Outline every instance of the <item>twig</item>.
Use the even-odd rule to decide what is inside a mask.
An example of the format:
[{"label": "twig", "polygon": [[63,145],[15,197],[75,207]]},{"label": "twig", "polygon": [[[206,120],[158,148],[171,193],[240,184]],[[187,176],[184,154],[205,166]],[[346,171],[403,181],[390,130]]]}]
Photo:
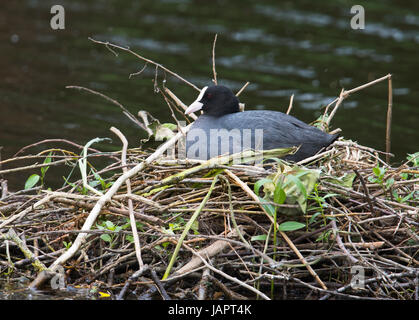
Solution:
[{"label": "twig", "polygon": [[94,38],[89,37],[89,40],[96,43],[104,45],[109,49],[111,47],[119,49],[130,53],[140,59],[156,66],[156,67],[161,69],[165,71],[179,79],[198,91],[200,91],[200,89],[190,82],[186,80],[180,76],[176,73],[168,69],[162,65],[144,57],[134,52],[128,48],[127,48],[107,42],[105,42],[93,39]]},{"label": "twig", "polygon": [[[225,248],[229,247],[230,238],[237,237],[237,231],[233,230],[227,234],[226,238],[221,240],[217,240],[210,245],[198,251],[198,253],[203,256],[211,258],[223,251]],[[198,267],[202,264],[199,258],[193,257],[190,261],[175,272],[170,278],[171,278],[180,274],[186,273]],[[239,244],[243,245],[242,243]]]},{"label": "twig", "polygon": [[123,300],[123,298],[130,284],[143,274],[148,268],[148,267],[146,264],[145,268],[138,270],[128,278],[128,279],[124,285],[124,286],[117,297],[116,300]]},{"label": "twig", "polygon": [[246,82],[240,90],[236,93],[236,97],[238,97],[245,89],[250,83],[251,82]]},{"label": "twig", "polygon": [[209,275],[210,277],[210,269],[205,267],[202,273],[202,277],[201,280],[199,284],[198,295],[198,300],[206,300],[207,290],[208,284],[207,286]]},{"label": "twig", "polygon": [[286,114],[290,114],[291,110],[293,106],[293,104],[294,94],[292,94],[290,98],[290,100],[288,108]]},{"label": "twig", "polygon": [[161,282],[156,273],[154,270],[151,270],[151,275],[154,282],[164,301],[165,300],[171,300],[171,299],[164,288],[164,287]]},{"label": "twig", "polygon": [[[137,260],[139,264],[139,268],[140,270],[144,268],[144,264],[141,255],[141,247],[138,235],[138,231],[137,229],[132,200],[131,198],[128,198],[129,215],[131,228],[132,230]],[[126,164],[126,155],[128,144],[128,142],[124,135],[115,127],[111,127],[111,131],[119,137],[123,144],[121,159],[123,168],[124,175],[127,171]],[[125,181],[127,188],[127,195],[130,196],[131,194],[131,183],[129,178]]]},{"label": "twig", "polygon": [[360,181],[363,188],[365,194],[365,198],[366,198],[370,207],[370,212],[374,214],[375,212],[373,204],[371,198],[369,194],[368,188],[366,186],[365,182],[363,178],[359,173],[358,170],[354,170],[354,171],[356,175]]},{"label": "twig", "polygon": [[[164,89],[167,94],[173,99],[176,104],[184,110],[186,110],[188,108],[173,92],[166,87]],[[197,116],[193,113],[192,113],[187,116],[189,116],[193,119],[196,120],[197,118]]]},{"label": "twig", "polygon": [[[339,98],[338,98],[335,106],[331,113],[327,119],[326,124],[329,125],[331,120],[335,114],[338,108],[343,101],[345,99],[351,94],[371,86],[386,79],[391,78],[391,74],[388,74],[388,75],[372,81],[368,83],[349,90],[346,90],[342,89]],[[336,101],[335,99],[332,103]]]},{"label": "twig", "polygon": [[338,226],[337,228],[336,222],[337,221],[333,220],[331,221],[331,225],[334,231],[335,235],[336,241],[338,245],[345,254],[351,261],[351,262],[355,264],[358,263],[358,259],[357,259],[351,255],[349,251],[346,248],[342,241],[340,236]]},{"label": "twig", "polygon": [[212,59],[213,77],[213,81],[216,86],[217,84],[217,74],[215,66],[215,49],[217,37],[219,35],[215,34],[213,45],[212,52]]},{"label": "twig", "polygon": [[144,130],[147,131],[148,128],[143,124],[133,115],[121,104],[117,101],[101,93],[91,89],[79,86],[66,86],[67,89],[72,89],[83,90],[95,95],[97,95],[103,98],[119,107],[128,118]]},{"label": "twig", "polygon": [[386,158],[386,162],[389,163],[390,159],[389,152],[390,154],[391,148],[391,132],[392,112],[393,99],[392,94],[392,78],[390,73],[388,76],[388,106],[387,115],[386,136],[386,153],[387,151]]}]

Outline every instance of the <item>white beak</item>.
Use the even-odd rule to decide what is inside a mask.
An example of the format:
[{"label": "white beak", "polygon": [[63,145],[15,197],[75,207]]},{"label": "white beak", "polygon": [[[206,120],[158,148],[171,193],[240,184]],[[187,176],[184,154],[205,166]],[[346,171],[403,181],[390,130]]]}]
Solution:
[{"label": "white beak", "polygon": [[185,110],[185,114],[188,114],[193,113],[202,109],[203,105],[203,103],[199,101],[203,98],[203,97],[208,87],[207,86],[203,88],[195,101]]}]

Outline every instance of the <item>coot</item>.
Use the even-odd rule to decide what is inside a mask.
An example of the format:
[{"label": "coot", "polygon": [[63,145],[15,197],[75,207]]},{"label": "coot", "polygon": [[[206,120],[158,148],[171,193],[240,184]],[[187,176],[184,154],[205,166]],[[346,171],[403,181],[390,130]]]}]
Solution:
[{"label": "coot", "polygon": [[185,115],[202,110],[203,112],[193,124],[186,137],[186,158],[205,160],[223,154],[240,152],[246,149],[266,150],[278,148],[285,148],[295,146],[300,146],[299,150],[293,155],[286,156],[284,159],[291,161],[298,161],[314,155],[323,148],[328,146],[337,139],[339,135],[330,135],[291,116],[277,111],[248,111],[240,112],[238,99],[229,88],[219,85],[203,87],[198,97],[186,110]]}]

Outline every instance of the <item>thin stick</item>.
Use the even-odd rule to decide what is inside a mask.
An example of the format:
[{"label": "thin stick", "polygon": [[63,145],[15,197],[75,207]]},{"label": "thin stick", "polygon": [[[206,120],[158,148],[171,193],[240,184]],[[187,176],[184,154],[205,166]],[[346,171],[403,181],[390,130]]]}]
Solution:
[{"label": "thin stick", "polygon": [[[351,94],[371,86],[377,83],[387,79],[391,78],[391,74],[389,74],[385,76],[365,84],[349,90],[346,90],[342,89],[342,90],[334,108],[331,113],[326,122],[327,124],[328,125],[335,114],[337,110],[337,109],[344,99],[345,99]],[[331,104],[335,101],[337,100],[335,99]]]},{"label": "thin stick", "polygon": [[289,106],[287,110],[286,114],[290,114],[291,110],[293,106],[293,104],[294,94],[292,94],[290,98]]},{"label": "thin stick", "polygon": [[355,169],[354,171],[356,175],[360,181],[365,193],[365,198],[366,198],[370,208],[371,213],[374,214],[375,214],[375,212],[373,204],[371,198],[369,194],[368,188],[366,186],[365,182],[363,178],[358,171],[358,170]]},{"label": "thin stick", "polygon": [[104,45],[110,50],[110,47],[116,48],[130,53],[140,59],[154,65],[159,68],[174,76],[187,84],[193,88],[198,91],[200,91],[200,89],[190,82],[186,80],[180,76],[176,73],[168,69],[162,65],[144,57],[134,52],[128,48],[127,48],[107,42],[105,42],[93,39],[92,37],[87,38],[93,42]]},{"label": "thin stick", "polygon": [[[139,240],[138,232],[136,224],[136,220],[134,214],[133,203],[131,198],[128,198],[129,215],[131,228],[132,230],[137,260],[139,264],[139,270],[141,270],[145,267],[141,256],[141,246]],[[111,127],[111,131],[119,137],[123,144],[121,159],[124,175],[127,171],[126,162],[126,155],[128,146],[128,142],[124,135],[117,128]],[[130,196],[131,194],[131,185],[129,177],[125,182],[127,187],[127,195]]]},{"label": "thin stick", "polygon": [[387,75],[382,77],[378,79],[372,81],[363,85],[357,87],[350,90],[345,91],[344,96],[345,94],[344,98],[348,98],[346,97],[353,93],[359,91],[363,89],[371,86],[375,84],[391,77],[391,74],[389,74]]},{"label": "thin stick", "polygon": [[331,225],[335,234],[336,241],[338,245],[345,254],[353,264],[354,264],[358,263],[358,259],[355,258],[346,248],[340,236],[338,226],[337,228],[336,222],[335,220],[331,220]]},{"label": "thin stick", "polygon": [[326,121],[327,126],[329,126],[331,120],[334,116],[338,108],[346,97],[345,95],[345,91],[346,90],[342,89],[339,97],[336,103],[334,108],[331,112],[329,116]]},{"label": "thin stick", "polygon": [[[184,110],[186,110],[188,107],[170,90],[166,87],[164,89],[167,94],[173,99],[176,104]],[[189,114],[189,116],[196,121],[197,117],[194,113],[193,113]]]},{"label": "thin stick", "polygon": [[246,82],[240,90],[236,93],[236,97],[238,97],[245,89],[250,83],[251,82]]},{"label": "thin stick", "polygon": [[217,84],[217,74],[215,66],[215,49],[217,37],[219,35],[215,34],[213,45],[212,52],[212,58],[213,74],[213,81],[216,86]]},{"label": "thin stick", "polygon": [[391,148],[391,132],[392,112],[392,106],[393,102],[392,91],[392,78],[390,73],[388,76],[388,105],[387,116],[386,137],[386,153],[387,151],[386,158],[386,162],[389,163],[390,157],[389,152],[390,154]]},{"label": "thin stick", "polygon": [[99,96],[116,105],[121,108],[121,109],[126,116],[144,130],[147,131],[148,128],[140,122],[139,122],[137,118],[133,115],[121,104],[117,101],[101,93],[88,88],[83,87],[79,86],[67,86],[64,88],[70,89],[74,89],[83,90],[88,92]]}]

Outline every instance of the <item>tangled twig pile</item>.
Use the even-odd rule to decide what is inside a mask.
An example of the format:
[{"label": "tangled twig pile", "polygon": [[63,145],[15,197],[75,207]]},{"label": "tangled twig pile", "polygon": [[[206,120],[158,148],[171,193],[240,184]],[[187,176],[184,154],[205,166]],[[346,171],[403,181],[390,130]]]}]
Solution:
[{"label": "tangled twig pile", "polygon": [[[123,135],[118,130],[112,129],[125,144],[122,152],[102,154],[86,146],[81,157],[67,150],[37,155],[48,159],[41,167],[66,163],[81,166],[83,179],[68,183],[61,189],[53,191],[41,187],[10,193],[4,181],[0,201],[0,274],[9,277],[24,274],[32,280],[31,287],[40,287],[58,274],[67,283],[60,289],[95,287],[117,299],[130,298],[147,299],[161,297],[165,299],[282,299],[287,298],[418,299],[419,257],[418,215],[419,175],[417,154],[395,169],[380,158],[389,155],[342,139],[317,156],[293,165],[278,160],[265,165],[233,164],[231,155],[204,162],[183,160],[162,155],[187,131],[188,126],[176,133],[154,152],[127,148]],[[113,160],[113,164],[101,170],[87,171],[87,157],[102,155]],[[165,90],[167,104],[183,105],[172,92]],[[263,155],[269,158],[291,150],[275,150]],[[245,155],[248,161],[259,156],[257,152],[248,151]],[[345,96],[343,90],[334,110]]]}]

